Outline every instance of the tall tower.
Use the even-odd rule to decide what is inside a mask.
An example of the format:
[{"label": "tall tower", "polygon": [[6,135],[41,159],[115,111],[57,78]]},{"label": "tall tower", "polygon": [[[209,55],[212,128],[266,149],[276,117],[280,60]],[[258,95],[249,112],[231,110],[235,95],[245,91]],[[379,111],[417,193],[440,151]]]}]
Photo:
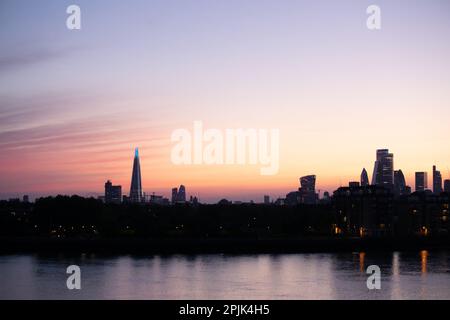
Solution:
[{"label": "tall tower", "polygon": [[367,172],[365,168],[363,168],[360,179],[360,185],[363,186],[368,186],[369,184],[369,180]]},{"label": "tall tower", "polygon": [[186,202],[186,190],[184,185],[180,185],[178,192],[178,201],[182,202]]},{"label": "tall tower", "polygon": [[172,204],[175,204],[178,200],[178,188],[172,188],[172,196],[171,200]]},{"label": "tall tower", "polygon": [[428,188],[427,181],[427,172],[416,172],[415,175],[415,183],[416,185],[415,190],[418,191],[424,191]]},{"label": "tall tower", "polygon": [[392,188],[394,183],[394,171],[393,169],[394,165],[393,160],[394,156],[391,152],[390,154],[388,149],[378,149],[376,155],[376,159],[374,167],[374,170],[372,178],[372,185],[376,185],[383,186],[388,188]]},{"label": "tall tower", "polygon": [[435,165],[433,165],[433,193],[438,194],[439,194],[443,191],[442,188],[442,177],[440,171],[437,171]]},{"label": "tall tower", "polygon": [[130,191],[130,201],[136,203],[138,203],[142,201],[142,195],[141,176],[140,165],[138,149],[136,147],[133,165],[132,175]]}]

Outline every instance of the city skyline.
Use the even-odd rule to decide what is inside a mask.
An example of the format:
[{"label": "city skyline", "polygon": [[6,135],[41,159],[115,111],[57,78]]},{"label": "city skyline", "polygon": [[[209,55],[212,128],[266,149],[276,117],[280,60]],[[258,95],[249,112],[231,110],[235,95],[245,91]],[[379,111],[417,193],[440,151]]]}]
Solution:
[{"label": "city skyline", "polygon": [[[401,169],[394,170],[394,153],[389,153],[389,149],[377,149],[372,179],[372,183],[369,184],[369,178],[366,169],[363,167],[359,182],[349,180],[348,187],[365,187],[378,185],[387,189],[397,196],[410,194],[412,189],[407,183],[404,175]],[[316,194],[316,175],[307,175],[299,178],[300,188],[296,191],[287,193],[285,198],[272,196],[272,203],[282,201],[284,203],[288,201],[290,195],[295,198],[295,202],[304,203],[317,203],[320,197],[320,188]],[[436,195],[450,190],[444,186],[450,184],[450,178],[443,181],[440,172],[434,164],[432,167],[432,188],[428,188],[427,177],[427,172],[415,172],[415,177],[414,181],[415,185],[414,191],[430,191]],[[136,203],[149,201],[145,197],[146,193],[142,191],[141,182],[140,165],[138,148],[135,148],[135,153],[133,165],[129,196],[123,200]],[[174,204],[187,202],[186,191],[185,187],[182,183],[179,188],[171,188],[171,199],[170,203]],[[108,193],[110,193],[112,188],[119,188],[121,193],[121,186],[112,186],[109,179],[105,185],[105,202],[115,202],[113,201],[108,201]],[[154,191],[152,197],[157,197],[159,202],[164,199],[169,203],[169,200],[163,196],[156,196]],[[270,195],[263,194],[263,203],[269,203]],[[324,198],[328,198],[329,190],[323,190]],[[197,196],[194,201],[198,201]],[[238,198],[237,202],[242,202]],[[221,198],[222,201],[227,199]],[[254,198],[249,201],[253,202]]]},{"label": "city skyline", "polygon": [[[260,199],[265,193],[275,198],[298,188],[298,178],[312,172],[317,176],[316,189],[332,191],[350,181],[359,181],[362,167],[372,174],[373,150],[387,147],[395,153],[395,168],[401,168],[408,186],[415,186],[415,172],[427,171],[430,181],[432,164],[441,170],[442,180],[449,179],[450,151],[447,140],[450,130],[443,119],[449,118],[450,48],[447,38],[450,31],[449,2],[439,1],[425,4],[421,1],[378,1],[383,13],[383,28],[374,32],[366,29],[367,4],[359,1],[314,1],[285,1],[281,7],[276,1],[248,1],[244,4],[233,1],[218,1],[213,3],[176,1],[175,7],[164,1],[136,1],[131,5],[119,2],[77,1],[82,10],[83,28],[78,31],[68,31],[65,25],[67,1],[41,1],[37,3],[4,0],[0,11],[2,51],[0,57],[0,198],[10,198],[28,194],[33,198],[50,194],[101,195],[105,181],[110,179],[128,191],[130,175],[130,147],[139,146],[141,153],[142,190],[170,196],[171,188],[183,184],[203,201],[214,202],[224,197],[246,201]],[[259,176],[257,167],[249,165],[209,166],[177,166],[170,162],[171,133],[178,128],[190,128],[194,120],[200,120],[209,128],[275,128],[280,130],[280,170],[276,176]],[[423,124],[424,129],[418,130],[417,123]]]},{"label": "city skyline", "polygon": [[[213,201],[206,199],[205,203],[212,203],[227,200],[237,203],[247,202],[266,203],[271,199],[271,203],[285,204],[302,203],[314,204],[319,202],[319,198],[328,200],[330,192],[336,191],[342,187],[357,188],[361,187],[378,186],[388,189],[393,195],[398,196],[411,194],[413,188],[407,182],[401,169],[395,170],[393,153],[389,153],[389,149],[377,149],[372,179],[370,184],[368,174],[365,168],[362,169],[359,181],[351,180],[346,184],[342,184],[334,190],[326,190],[316,189],[316,175],[307,175],[299,177],[299,186],[298,191],[286,191],[286,195],[260,194],[256,198],[246,199],[239,198],[229,199],[222,194]],[[111,179],[106,180],[103,193],[90,194],[107,203],[117,203],[126,202],[137,203],[152,202],[162,204],[172,204],[199,201],[198,195],[192,192],[187,202],[187,194],[185,185],[181,184],[179,188],[173,187],[170,194],[165,191],[160,195],[156,195],[155,190],[143,190],[140,166],[139,151],[136,146],[134,153],[129,194],[122,195],[122,185],[112,185]],[[414,176],[414,191],[429,191],[437,195],[443,192],[450,192],[450,178],[443,180],[440,171],[433,164],[431,188],[428,184],[428,171],[415,171]],[[31,199],[29,194],[21,195],[25,203]],[[8,199],[20,199],[21,197],[12,197]]]}]

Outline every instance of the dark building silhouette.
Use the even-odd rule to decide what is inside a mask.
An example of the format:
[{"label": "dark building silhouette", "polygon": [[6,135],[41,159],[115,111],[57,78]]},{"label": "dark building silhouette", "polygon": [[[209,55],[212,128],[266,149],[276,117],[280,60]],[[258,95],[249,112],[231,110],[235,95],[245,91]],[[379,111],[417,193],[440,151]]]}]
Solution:
[{"label": "dark building silhouette", "polygon": [[270,196],[268,195],[264,195],[264,204],[270,204]]},{"label": "dark building silhouette", "polygon": [[396,204],[396,215],[395,213],[396,225],[395,232],[397,236],[416,235],[426,236],[435,235],[448,235],[450,231],[449,206],[450,200],[449,194],[444,194],[436,195],[431,192],[416,192],[407,197],[402,197],[397,200]]},{"label": "dark building silhouette", "polygon": [[360,180],[360,185],[363,186],[367,186],[369,185],[369,181],[368,174],[365,168],[364,167],[361,173]]},{"label": "dark building silhouette", "polygon": [[152,194],[146,194],[144,191],[143,195],[142,200],[141,202],[150,204],[155,205],[170,205],[170,200],[166,198],[165,198],[161,195],[157,195],[153,192]]},{"label": "dark building silhouette", "polygon": [[130,190],[129,202],[138,203],[142,202],[142,195],[141,174],[139,157],[138,148],[135,149],[135,154],[133,163],[132,176]]},{"label": "dark building silhouette", "polygon": [[28,195],[24,195],[23,198],[23,202],[25,203],[29,203],[29,196]]},{"label": "dark building silhouette", "polygon": [[393,173],[394,164],[393,160],[394,156],[388,149],[379,149],[376,153],[376,159],[372,179],[372,185],[382,186],[392,190],[394,181],[394,171]]},{"label": "dark building silhouette", "polygon": [[179,188],[173,188],[172,191],[172,198],[171,200],[172,204],[181,203],[185,203],[186,201],[186,193],[185,186],[181,184]]},{"label": "dark building silhouette", "polygon": [[436,170],[436,166],[434,164],[433,166],[433,178],[432,176],[433,182],[433,193],[435,194],[439,194],[443,191],[442,188],[442,177],[440,171]]},{"label": "dark building silhouette", "polygon": [[274,201],[274,205],[277,206],[282,206],[286,205],[286,199],[284,198],[278,197],[280,198],[278,198]]},{"label": "dark building silhouette", "polygon": [[415,191],[424,191],[428,188],[427,179],[427,172],[416,172],[415,175]]},{"label": "dark building silhouette", "polygon": [[450,193],[450,179],[446,179],[445,181],[444,179],[444,192]]},{"label": "dark building silhouette", "polygon": [[410,186],[406,186],[405,189],[405,195],[409,195],[413,192],[412,191]]},{"label": "dark building silhouette", "polygon": [[293,206],[297,205],[301,203],[301,196],[299,191],[292,191],[287,194],[283,202],[285,204],[289,206]]},{"label": "dark building silhouette", "polygon": [[122,201],[122,188],[120,185],[116,186],[113,186],[111,181],[109,180],[105,183],[105,187],[104,202],[107,203],[121,203]]},{"label": "dark building silhouette", "polygon": [[349,182],[349,187],[353,188],[356,187],[360,187],[360,183],[356,181],[353,181]]},{"label": "dark building silhouette", "polygon": [[406,185],[406,181],[403,173],[402,170],[398,170],[394,171],[394,194],[398,196],[401,195],[407,194]]},{"label": "dark building silhouette", "polygon": [[326,204],[330,203],[331,199],[330,195],[328,191],[325,191],[322,198],[320,199],[318,203],[324,205],[322,204]]},{"label": "dark building silhouette", "polygon": [[172,188],[172,193],[171,200],[172,204],[175,204],[177,202],[178,192],[178,188]]},{"label": "dark building silhouette", "polygon": [[222,199],[216,204],[223,206],[227,206],[232,204],[232,202],[226,199]]},{"label": "dark building silhouette", "polygon": [[180,185],[178,193],[178,201],[181,202],[186,202],[186,192],[185,187],[184,185]]},{"label": "dark building silhouette", "polygon": [[301,189],[305,192],[315,192],[315,188],[316,176],[314,175],[307,175],[309,176],[304,176],[300,178],[300,183]]},{"label": "dark building silhouette", "polygon": [[165,198],[164,197],[160,195],[155,195],[154,192],[151,196],[150,194],[149,201],[147,201],[151,204],[157,205],[166,206],[170,204],[169,199]]},{"label": "dark building silhouette", "polygon": [[317,204],[319,199],[318,200],[318,195],[315,191],[315,187],[316,177],[315,175],[307,175],[309,176],[304,176],[300,178],[300,188],[296,191],[289,192],[284,200],[284,203],[289,206],[293,206],[299,204]]},{"label": "dark building silhouette", "polygon": [[198,198],[195,196],[190,196],[189,204],[190,202],[191,204],[196,206],[197,205],[199,204]]},{"label": "dark building silhouette", "polygon": [[333,197],[333,204],[336,214],[336,223],[333,227],[335,234],[343,234],[363,236],[375,236],[390,235],[392,232],[392,217],[393,209],[392,205],[393,195],[386,187],[377,186],[355,187],[341,187],[334,192]]},{"label": "dark building silhouette", "polygon": [[298,203],[313,204],[317,203],[318,199],[318,194],[316,194],[315,190],[316,176],[314,175],[308,175],[300,178],[300,182],[299,195],[300,198]]}]

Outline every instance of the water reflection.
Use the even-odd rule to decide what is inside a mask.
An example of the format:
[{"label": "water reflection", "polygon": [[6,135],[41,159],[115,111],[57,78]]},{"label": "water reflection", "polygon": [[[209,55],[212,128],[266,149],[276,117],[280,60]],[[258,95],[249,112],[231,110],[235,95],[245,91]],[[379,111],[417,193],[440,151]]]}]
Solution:
[{"label": "water reflection", "polygon": [[365,252],[360,252],[359,254],[360,268],[360,272],[365,272],[365,267],[364,262],[365,256]]},{"label": "water reflection", "polygon": [[[132,256],[107,256],[87,254],[79,255],[28,255],[0,256],[0,271],[4,280],[0,289],[0,299],[184,299],[446,299],[450,299],[450,273],[448,269],[450,256],[445,252],[429,252],[425,250],[420,252],[390,253],[378,253],[366,252],[327,254],[231,255],[220,254],[210,255]],[[80,265],[82,272],[82,291],[69,291],[65,286],[67,266],[72,264]],[[382,290],[368,290],[366,285],[367,275],[365,271],[368,265],[377,264],[382,270]]]},{"label": "water reflection", "polygon": [[423,250],[420,252],[421,260],[421,270],[422,274],[426,274],[427,272],[427,266],[428,252],[427,250]]},{"label": "water reflection", "polygon": [[391,299],[397,300],[402,299],[402,292],[400,278],[400,253],[398,252],[394,252],[392,256],[392,260],[391,279]]}]

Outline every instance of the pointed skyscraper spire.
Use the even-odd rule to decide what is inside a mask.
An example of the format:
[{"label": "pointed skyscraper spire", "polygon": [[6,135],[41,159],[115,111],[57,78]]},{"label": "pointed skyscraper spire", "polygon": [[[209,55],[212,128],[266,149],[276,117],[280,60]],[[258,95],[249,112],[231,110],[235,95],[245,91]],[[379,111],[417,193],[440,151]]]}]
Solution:
[{"label": "pointed skyscraper spire", "polygon": [[135,148],[135,155],[133,164],[132,175],[130,191],[130,201],[133,202],[138,203],[142,201],[142,195],[141,176],[140,165],[138,148]]}]

